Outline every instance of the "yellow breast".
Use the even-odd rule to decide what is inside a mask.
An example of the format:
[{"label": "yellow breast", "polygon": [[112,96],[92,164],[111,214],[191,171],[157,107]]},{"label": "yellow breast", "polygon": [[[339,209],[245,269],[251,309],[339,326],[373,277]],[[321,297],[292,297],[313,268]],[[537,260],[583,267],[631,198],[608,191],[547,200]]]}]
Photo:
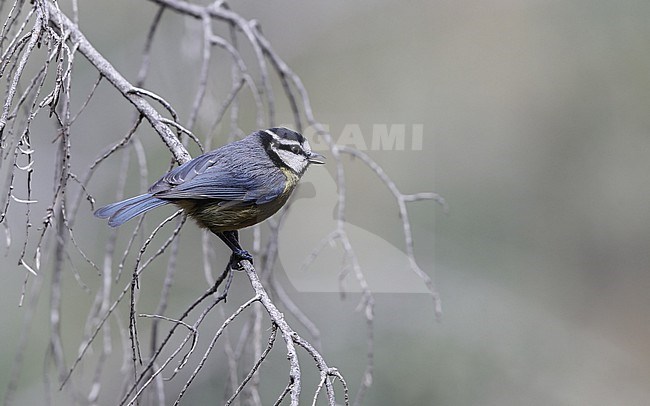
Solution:
[{"label": "yellow breast", "polygon": [[296,186],[300,178],[292,171],[286,168],[282,167],[280,168],[286,179],[285,190],[284,188],[283,195],[287,195],[291,193],[292,191]]}]

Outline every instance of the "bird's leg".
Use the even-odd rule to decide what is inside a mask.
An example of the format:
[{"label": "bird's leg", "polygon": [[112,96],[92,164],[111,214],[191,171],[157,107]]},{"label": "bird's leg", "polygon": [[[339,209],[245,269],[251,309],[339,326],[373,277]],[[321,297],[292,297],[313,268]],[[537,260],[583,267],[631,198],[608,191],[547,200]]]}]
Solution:
[{"label": "bird's leg", "polygon": [[238,230],[228,231],[214,233],[232,250],[232,253],[229,264],[235,270],[235,265],[239,262],[243,260],[247,260],[253,263],[253,258],[251,254],[247,251],[241,248],[239,242],[238,233]]}]

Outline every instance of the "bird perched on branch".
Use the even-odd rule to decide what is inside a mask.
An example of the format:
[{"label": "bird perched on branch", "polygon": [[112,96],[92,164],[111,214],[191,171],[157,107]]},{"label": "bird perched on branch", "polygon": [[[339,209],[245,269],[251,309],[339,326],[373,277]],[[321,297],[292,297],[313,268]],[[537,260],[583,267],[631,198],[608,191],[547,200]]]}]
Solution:
[{"label": "bird perched on branch", "polygon": [[181,207],[187,215],[194,219],[200,227],[206,228],[215,234],[232,250],[231,263],[246,260],[252,261],[252,256],[240,246],[237,230],[257,224],[277,212],[287,201],[302,176],[310,164],[323,164],[323,156],[312,151],[308,142],[301,134],[285,128],[272,128],[254,132],[243,139],[226,145],[197,157],[173,169],[150,187],[147,193],[100,208],[93,214],[100,218],[108,218],[109,226],[116,227],[137,216],[157,207],[171,203]]}]

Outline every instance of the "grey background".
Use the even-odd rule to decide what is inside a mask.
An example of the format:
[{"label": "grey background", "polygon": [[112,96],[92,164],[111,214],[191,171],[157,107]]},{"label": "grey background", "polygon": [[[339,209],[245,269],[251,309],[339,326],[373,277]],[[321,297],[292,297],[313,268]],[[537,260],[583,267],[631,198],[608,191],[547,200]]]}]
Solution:
[{"label": "grey background", "polygon": [[[649,2],[640,1],[373,1],[298,2],[277,0],[236,2],[231,5],[246,17],[258,19],[276,49],[301,77],[310,92],[315,113],[337,139],[347,124],[359,125],[370,144],[373,124],[423,124],[423,151],[369,151],[406,193],[434,190],[445,196],[451,208],[447,216],[430,202],[410,205],[418,263],[435,278],[445,307],[441,322],[435,322],[431,300],[426,294],[384,287],[376,297],[376,376],[366,405],[646,405],[650,375],[649,328],[650,159]],[[336,293],[296,287],[291,278],[279,275],[294,298],[322,329],[325,355],[357,388],[365,360],[365,328],[362,315],[354,312],[358,297],[353,293],[343,302]],[[155,9],[150,3],[88,1],[80,3],[80,24],[90,39],[130,81],[135,79],[145,29]],[[396,205],[383,185],[358,161],[345,160],[348,177],[348,222],[395,247],[397,258],[403,245]],[[148,87],[167,98],[185,119],[197,84],[177,80],[178,75],[197,73],[195,25],[168,14],[162,32],[171,51],[166,64],[160,42]],[[107,104],[93,103],[75,131],[76,165],[81,168],[95,158],[98,141],[104,146],[126,133],[132,112],[107,86],[99,91]],[[17,306],[23,274],[9,253],[4,264],[0,341],[7,344],[0,354],[0,387],[5,387],[24,311]],[[315,198],[300,200],[302,208],[291,213],[285,238],[300,238],[300,224],[328,234],[332,222],[331,187],[325,186],[334,169],[312,168],[306,180],[315,190]],[[41,400],[43,355],[47,337],[47,296],[44,290],[31,338],[17,404]],[[179,310],[206,288],[201,270],[191,271],[200,234],[191,226],[184,232],[181,259],[188,265],[169,306]],[[68,358],[74,358],[90,296],[67,274],[64,307]],[[376,240],[358,238],[364,271],[398,287],[410,271],[376,263]],[[187,404],[201,404],[219,393],[224,360],[221,354],[210,361],[211,372],[194,386]],[[103,249],[104,226],[87,212],[83,217],[84,247],[97,260]],[[151,152],[149,182],[161,174],[169,160],[156,136],[140,135]],[[165,267],[161,262],[159,275],[150,274],[151,299],[143,287],[142,310],[153,309]],[[92,191],[100,203],[112,201],[111,179],[104,173]],[[79,84],[88,88],[96,76],[80,63]],[[93,269],[79,270],[91,290],[100,283]],[[274,398],[284,375],[261,386]],[[210,124],[209,103],[197,123],[196,133]],[[332,250],[322,259],[336,264],[339,252]],[[244,278],[236,278],[243,299],[246,295]],[[45,152],[51,139],[37,141]],[[330,283],[336,283],[335,268],[330,268]],[[135,193],[140,186],[135,180],[128,190]],[[279,114],[290,120],[286,105]],[[392,265],[393,254],[380,261]]]}]

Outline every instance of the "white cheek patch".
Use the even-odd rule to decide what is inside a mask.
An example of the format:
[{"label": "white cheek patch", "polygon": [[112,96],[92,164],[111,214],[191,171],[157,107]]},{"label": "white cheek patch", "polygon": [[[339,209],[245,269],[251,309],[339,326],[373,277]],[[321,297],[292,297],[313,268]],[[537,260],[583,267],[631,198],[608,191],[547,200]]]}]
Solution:
[{"label": "white cheek patch", "polygon": [[282,150],[278,150],[277,153],[281,160],[290,168],[296,173],[301,174],[306,168],[308,164],[308,160],[302,155],[297,155],[289,151]]}]

